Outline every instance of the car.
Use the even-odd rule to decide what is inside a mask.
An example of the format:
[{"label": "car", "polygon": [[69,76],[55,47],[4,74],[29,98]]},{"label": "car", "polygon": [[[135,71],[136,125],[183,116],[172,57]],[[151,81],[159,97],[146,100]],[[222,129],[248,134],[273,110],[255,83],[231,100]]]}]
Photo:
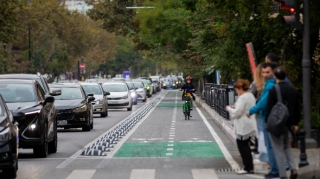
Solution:
[{"label": "car", "polygon": [[91,102],[93,106],[93,114],[100,114],[101,117],[105,117],[108,116],[108,104],[107,95],[111,95],[110,94],[109,92],[104,92],[100,84],[96,83],[80,83],[84,90],[86,94],[93,94],[96,100]]},{"label": "car", "polygon": [[123,81],[124,83],[125,79],[123,78],[112,78],[113,81]]},{"label": "car", "polygon": [[136,90],[138,89],[135,87],[133,82],[127,81],[126,82],[129,88],[130,92],[130,94],[132,98],[133,105],[137,105],[138,98],[138,94]]},{"label": "car", "polygon": [[102,87],[105,92],[109,92],[111,94],[107,96],[108,100],[108,109],[115,109],[126,108],[128,112],[132,110],[132,99],[130,91],[128,85],[124,82],[108,82],[102,84]]},{"label": "car", "polygon": [[150,77],[152,81],[152,84],[153,82],[156,86],[156,90],[157,92],[161,91],[161,86],[160,77],[158,76],[150,76]]},{"label": "car", "polygon": [[138,81],[142,82],[146,90],[147,97],[151,98],[150,97],[152,96],[153,92],[153,86],[152,88],[150,80],[142,79],[134,79],[131,81],[135,82]]},{"label": "car", "polygon": [[57,91],[50,92],[49,85],[48,87],[47,81],[45,77],[39,73],[35,74],[4,74],[0,75],[0,79],[22,79],[31,80],[35,80],[40,84],[44,91],[46,95],[56,96],[61,94],[61,92]]},{"label": "car", "polygon": [[148,80],[150,83],[150,88],[152,89],[152,93],[150,94],[154,94],[157,93],[157,84],[152,82],[152,79],[149,77],[139,77],[138,79]]},{"label": "car", "polygon": [[33,80],[9,79],[0,79],[0,93],[7,105],[9,110],[14,113],[23,112],[25,115],[25,119],[19,122],[19,148],[32,148],[33,152],[36,156],[45,158],[50,153],[57,153],[57,148],[58,142],[57,133],[56,112],[54,104],[55,98],[50,95],[46,95],[42,87],[37,81]]},{"label": "car", "polygon": [[17,113],[13,116],[11,112],[9,110],[4,100],[0,94],[0,152],[1,156],[0,161],[0,170],[2,170],[2,175],[5,177],[11,178],[15,178],[17,174],[16,173],[18,169],[18,155],[19,139],[19,135],[18,122],[23,120],[25,118],[25,114],[21,112]]},{"label": "car", "polygon": [[67,129],[73,128],[77,128],[81,127],[83,131],[90,131],[93,127],[93,108],[92,103],[95,99],[92,94],[86,94],[82,86],[78,83],[59,83],[55,84],[49,84],[51,90],[61,90],[62,94],[59,96],[55,96],[55,100],[56,100],[55,104],[57,112],[57,127]]},{"label": "car", "polygon": [[145,88],[143,82],[138,82],[134,81],[132,82],[134,86],[136,89],[137,95],[137,99],[143,101],[141,102],[146,102],[147,97],[147,93]]}]

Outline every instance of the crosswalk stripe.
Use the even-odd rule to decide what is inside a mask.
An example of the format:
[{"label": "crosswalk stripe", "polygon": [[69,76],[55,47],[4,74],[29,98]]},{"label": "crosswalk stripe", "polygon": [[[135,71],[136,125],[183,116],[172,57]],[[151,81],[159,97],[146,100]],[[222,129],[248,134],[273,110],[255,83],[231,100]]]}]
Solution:
[{"label": "crosswalk stripe", "polygon": [[193,178],[194,179],[218,179],[218,178],[214,170],[215,169],[193,169],[191,170]]},{"label": "crosswalk stripe", "polygon": [[155,169],[133,169],[131,172],[130,179],[154,179],[155,177]]},{"label": "crosswalk stripe", "polygon": [[96,170],[73,170],[72,172],[66,179],[91,179],[94,174],[95,174]]}]

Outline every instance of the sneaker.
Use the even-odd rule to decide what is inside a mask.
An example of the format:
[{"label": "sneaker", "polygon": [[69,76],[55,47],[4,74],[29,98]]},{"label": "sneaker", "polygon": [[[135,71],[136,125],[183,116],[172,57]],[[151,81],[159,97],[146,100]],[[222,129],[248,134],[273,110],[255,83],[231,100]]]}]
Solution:
[{"label": "sneaker", "polygon": [[267,164],[267,162],[264,162],[258,159],[255,159],[254,158],[253,163],[258,164]]},{"label": "sneaker", "polygon": [[279,174],[280,173],[276,174],[268,173],[270,174],[265,175],[265,179],[278,179],[279,178]]},{"label": "sneaker", "polygon": [[240,170],[235,172],[239,175],[247,174],[249,173],[245,170]]},{"label": "sneaker", "polygon": [[292,170],[291,171],[290,179],[297,179],[298,175],[298,173],[296,169]]}]

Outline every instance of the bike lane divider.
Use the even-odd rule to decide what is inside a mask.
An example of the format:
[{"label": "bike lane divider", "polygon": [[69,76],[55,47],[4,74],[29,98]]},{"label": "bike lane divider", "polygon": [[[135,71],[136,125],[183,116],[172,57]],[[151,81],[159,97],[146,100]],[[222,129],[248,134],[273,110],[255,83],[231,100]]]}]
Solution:
[{"label": "bike lane divider", "polygon": [[167,146],[167,151],[166,156],[171,157],[169,156],[173,156],[174,150],[174,146],[175,130],[176,121],[177,107],[177,92],[176,94],[174,106],[174,108],[173,112],[171,125],[169,134],[169,138]]},{"label": "bike lane divider", "polygon": [[[151,100],[151,101],[140,108],[135,112],[121,121],[109,130],[104,133],[98,137],[81,149],[79,150],[55,168],[60,169],[64,168],[75,160],[79,158],[86,158],[90,159],[91,158],[98,159],[113,158],[111,157],[107,157],[108,151],[113,155],[112,151],[119,149],[113,146],[125,135],[126,131],[133,133],[131,130],[135,129],[144,121],[161,101],[165,96],[167,92],[163,92]],[[125,125],[129,126],[123,131],[121,127]],[[96,144],[103,144],[99,145]]]}]

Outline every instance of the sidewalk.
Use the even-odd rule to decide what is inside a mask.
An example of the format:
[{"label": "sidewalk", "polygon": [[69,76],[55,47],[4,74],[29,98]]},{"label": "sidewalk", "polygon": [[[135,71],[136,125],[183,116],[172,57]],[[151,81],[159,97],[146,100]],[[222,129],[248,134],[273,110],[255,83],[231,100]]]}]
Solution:
[{"label": "sidewalk", "polygon": [[[307,160],[309,164],[308,166],[303,167],[298,169],[299,177],[297,178],[304,179],[320,179],[320,148],[315,148],[313,149],[306,149],[307,155]],[[234,145],[236,145],[235,134],[234,136],[233,128],[233,124],[231,120],[227,120],[222,117],[208,105],[206,104],[204,100],[202,100],[200,96],[196,95],[196,103],[198,103],[198,106],[201,106],[213,120],[221,129]],[[298,167],[298,165],[300,161],[300,149],[296,148],[292,148],[293,154],[296,162]],[[268,171],[269,170],[264,170],[268,167],[264,166],[255,165],[256,173],[267,173]]]}]

